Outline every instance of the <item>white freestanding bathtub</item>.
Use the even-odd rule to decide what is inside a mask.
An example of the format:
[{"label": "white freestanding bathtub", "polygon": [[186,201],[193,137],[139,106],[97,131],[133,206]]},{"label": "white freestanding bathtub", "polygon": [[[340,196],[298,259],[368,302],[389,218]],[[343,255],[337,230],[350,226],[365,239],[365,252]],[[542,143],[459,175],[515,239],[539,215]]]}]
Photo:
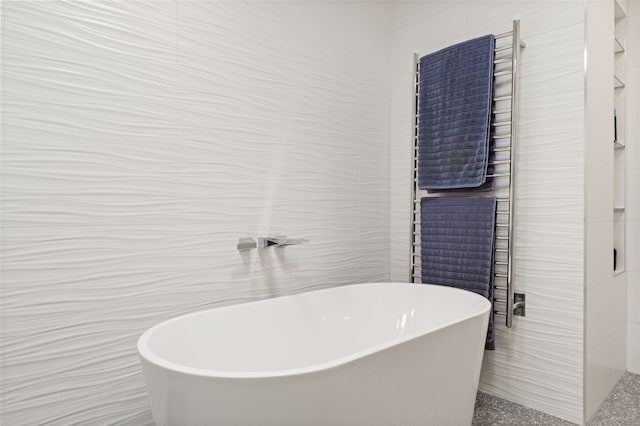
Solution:
[{"label": "white freestanding bathtub", "polygon": [[137,342],[154,420],[159,425],[296,425],[389,425],[471,425],[491,303],[474,293],[442,286],[392,283],[371,283],[345,286],[197,312],[168,320],[146,331]]}]

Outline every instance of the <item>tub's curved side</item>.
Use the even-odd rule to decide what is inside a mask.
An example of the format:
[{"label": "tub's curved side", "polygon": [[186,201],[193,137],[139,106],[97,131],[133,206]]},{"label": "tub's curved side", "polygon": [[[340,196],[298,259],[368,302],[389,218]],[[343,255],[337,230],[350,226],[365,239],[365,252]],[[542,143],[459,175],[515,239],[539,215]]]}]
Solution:
[{"label": "tub's curved side", "polygon": [[219,378],[188,374],[159,366],[141,357],[154,419],[158,425],[300,425],[385,425],[394,424],[417,425],[427,424],[448,425],[470,424],[478,385],[488,319],[487,311],[433,332],[404,342],[330,368],[286,376],[247,378]]},{"label": "tub's curved side", "polygon": [[[153,364],[181,373],[219,378],[257,378],[296,375],[332,368],[462,321],[490,310],[491,305],[487,300],[471,292],[441,286],[391,283],[371,283],[345,286],[192,313],[169,319],[147,330],[138,340],[138,350],[141,357]],[[256,357],[253,352],[262,352],[262,357]]]}]

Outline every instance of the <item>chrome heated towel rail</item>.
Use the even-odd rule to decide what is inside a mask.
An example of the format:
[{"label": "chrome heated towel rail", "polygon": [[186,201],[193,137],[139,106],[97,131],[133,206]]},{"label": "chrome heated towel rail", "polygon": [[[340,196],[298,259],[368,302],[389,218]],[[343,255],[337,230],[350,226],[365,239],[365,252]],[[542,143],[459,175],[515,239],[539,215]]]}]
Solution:
[{"label": "chrome heated towel rail", "polygon": [[[512,327],[513,315],[524,316],[524,295],[514,291],[513,280],[514,193],[516,148],[518,139],[518,87],[520,51],[525,45],[520,38],[519,20],[513,20],[513,30],[495,36],[494,81],[494,93],[492,111],[492,118],[493,160],[489,163],[493,168],[494,172],[486,176],[495,178],[495,189],[489,195],[496,196],[497,202],[496,222],[493,260],[492,283],[495,315],[504,316],[506,327]],[[410,282],[421,282],[420,247],[420,199],[427,196],[442,196],[438,194],[430,194],[418,188],[418,129],[419,73],[420,56],[416,53],[414,57],[414,92],[412,118],[412,140],[411,225]],[[455,195],[471,195],[478,196],[484,193],[459,193]]]}]

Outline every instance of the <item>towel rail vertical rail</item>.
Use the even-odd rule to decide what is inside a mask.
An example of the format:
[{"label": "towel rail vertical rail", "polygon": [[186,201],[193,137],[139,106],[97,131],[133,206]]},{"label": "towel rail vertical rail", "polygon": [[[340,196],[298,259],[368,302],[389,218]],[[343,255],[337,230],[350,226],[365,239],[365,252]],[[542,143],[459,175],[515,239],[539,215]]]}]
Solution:
[{"label": "towel rail vertical rail", "polygon": [[[515,293],[513,285],[513,233],[515,218],[515,200],[514,193],[516,170],[515,166],[518,141],[519,107],[518,102],[518,85],[520,74],[517,67],[520,63],[520,47],[524,47],[524,43],[520,40],[520,20],[513,20],[512,54],[511,69],[511,143],[511,162],[509,165],[509,222],[508,233],[509,233],[507,261],[507,312],[505,324],[510,329],[513,325],[513,317],[516,309],[515,302]],[[523,314],[525,310],[521,310],[518,314]]]},{"label": "towel rail vertical rail", "polygon": [[511,66],[512,70],[511,85],[511,141],[510,159],[509,194],[508,242],[507,275],[507,293],[506,320],[505,324],[507,328],[511,328],[513,323],[514,307],[513,262],[513,255],[514,209],[515,199],[514,195],[516,150],[518,138],[518,84],[519,76],[518,69],[520,49],[521,45],[520,36],[519,20],[513,20],[512,50],[512,59]]},{"label": "towel rail vertical rail", "polygon": [[[411,188],[411,205],[410,236],[411,242],[409,282],[414,283],[416,276],[415,269],[419,267],[416,263],[416,235],[419,238],[417,230],[418,217],[416,212],[419,208],[419,202],[417,194],[418,186],[418,152],[418,111],[419,89],[419,68],[420,60],[418,52],[413,54],[413,87],[412,110],[412,146],[411,153],[412,158],[411,163],[412,167]],[[422,276],[419,272],[417,275]]]}]

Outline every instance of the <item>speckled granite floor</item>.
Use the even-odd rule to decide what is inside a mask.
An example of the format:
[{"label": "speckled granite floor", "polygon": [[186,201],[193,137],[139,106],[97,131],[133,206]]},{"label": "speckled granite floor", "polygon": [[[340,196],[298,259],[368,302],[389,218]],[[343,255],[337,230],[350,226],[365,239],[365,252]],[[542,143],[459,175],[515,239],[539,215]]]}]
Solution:
[{"label": "speckled granite floor", "polygon": [[[472,426],[576,426],[575,424],[503,399],[479,392],[477,397],[475,411]],[[609,396],[588,424],[590,426],[640,426],[640,375],[627,373],[613,389]]]},{"label": "speckled granite floor", "polygon": [[588,424],[590,426],[640,426],[640,375],[627,373],[618,383],[592,419]]},{"label": "speckled granite floor", "polygon": [[576,426],[575,424],[547,414],[485,393],[479,392],[476,400],[476,404],[472,426]]}]

